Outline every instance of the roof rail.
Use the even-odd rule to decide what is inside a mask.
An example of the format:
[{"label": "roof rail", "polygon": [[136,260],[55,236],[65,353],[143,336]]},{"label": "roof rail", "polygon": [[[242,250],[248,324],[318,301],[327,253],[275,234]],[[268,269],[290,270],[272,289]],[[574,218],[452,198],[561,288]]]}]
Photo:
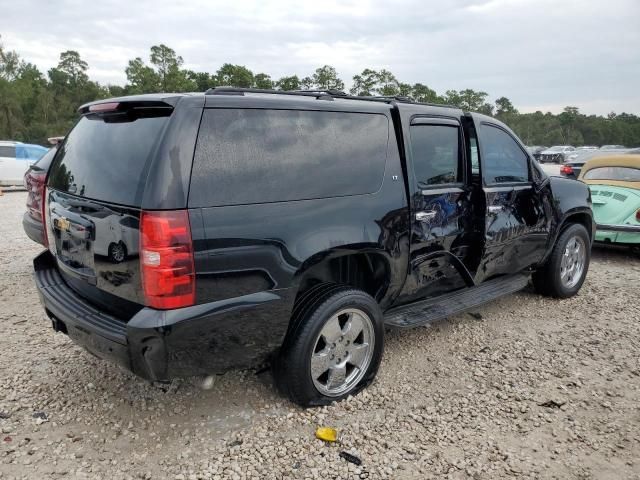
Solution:
[{"label": "roof rail", "polygon": [[315,97],[316,99],[331,100],[335,98],[386,103],[398,102],[419,105],[432,106],[458,109],[459,107],[450,105],[430,103],[416,102],[412,97],[406,96],[361,96],[351,95],[339,90],[329,89],[294,90],[288,91],[282,90],[251,88],[223,86],[210,88],[205,91],[205,95],[243,95],[246,93],[255,93],[298,96]]}]

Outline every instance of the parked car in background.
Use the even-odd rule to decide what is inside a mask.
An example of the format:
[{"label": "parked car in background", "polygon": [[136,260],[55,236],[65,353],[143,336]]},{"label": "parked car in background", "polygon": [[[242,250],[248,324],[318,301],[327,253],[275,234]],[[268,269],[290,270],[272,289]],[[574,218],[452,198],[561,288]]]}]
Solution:
[{"label": "parked car in background", "polygon": [[640,245],[640,155],[623,155],[617,154],[590,160],[583,167],[579,179],[588,184],[591,192],[594,218],[597,225],[595,240],[601,242],[627,244],[635,246]]},{"label": "parked car in background", "polygon": [[584,164],[588,161],[592,159],[608,156],[614,154],[626,154],[628,150],[610,150],[610,151],[598,149],[596,150],[589,150],[577,151],[569,155],[566,163],[560,166],[559,173],[568,178],[577,179]]},{"label": "parked car in background", "polygon": [[39,160],[29,167],[23,178],[23,183],[27,193],[26,211],[23,215],[23,228],[28,237],[32,240],[43,245],[45,244],[44,240],[43,225],[43,198],[46,179],[49,168],[56,152],[57,145],[48,150]]},{"label": "parked car in background", "polygon": [[540,156],[541,152],[549,148],[545,146],[527,146],[527,151],[538,161],[540,161]]},{"label": "parked car in background", "polygon": [[526,287],[530,279],[540,294],[568,299],[579,291],[588,271],[594,227],[588,187],[582,183],[545,175],[514,133],[499,120],[455,108],[369,97],[354,97],[332,91],[285,92],[218,87],[203,94],[158,94],[103,100],[80,107],[81,117],[60,147],[50,167],[44,198],[45,241],[48,246],[34,261],[36,287],[53,327],[98,356],[118,363],[144,378],[157,381],[191,375],[208,375],[233,367],[246,367],[270,359],[278,388],[301,406],[323,405],[355,393],[374,380],[383,353],[385,329],[422,326]]},{"label": "parked car in background", "polygon": [[613,150],[617,150],[626,149],[626,147],[622,145],[604,145],[600,147],[600,150],[604,150],[608,151]]},{"label": "parked car in background", "polygon": [[13,186],[22,184],[24,175],[27,170],[46,153],[48,149],[39,145],[27,144],[21,142],[5,141],[0,141],[0,186]]},{"label": "parked car in background", "polygon": [[590,150],[597,150],[600,148],[596,146],[579,146],[575,148],[577,151]]},{"label": "parked car in background", "polygon": [[570,154],[576,150],[574,146],[567,146],[560,145],[556,146],[553,146],[544,151],[540,152],[540,157],[539,161],[542,163],[564,163]]}]

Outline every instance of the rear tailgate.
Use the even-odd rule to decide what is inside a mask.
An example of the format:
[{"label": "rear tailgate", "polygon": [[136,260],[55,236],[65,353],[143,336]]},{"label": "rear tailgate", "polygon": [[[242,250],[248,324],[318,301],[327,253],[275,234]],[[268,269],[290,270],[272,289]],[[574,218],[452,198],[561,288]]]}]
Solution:
[{"label": "rear tailgate", "polygon": [[59,270],[66,283],[84,297],[111,313],[122,318],[129,318],[143,306],[144,300],[141,283],[139,262],[140,220],[142,201],[151,163],[173,112],[171,105],[154,102],[147,105],[140,103],[113,102],[107,107],[100,107],[96,113],[88,112],[81,118],[62,144],[52,164],[48,179],[45,212],[49,249],[54,256]]}]

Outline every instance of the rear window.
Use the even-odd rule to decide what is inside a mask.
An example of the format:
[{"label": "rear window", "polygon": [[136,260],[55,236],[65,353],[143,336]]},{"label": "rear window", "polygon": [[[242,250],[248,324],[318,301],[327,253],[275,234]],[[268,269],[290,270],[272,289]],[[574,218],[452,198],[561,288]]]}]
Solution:
[{"label": "rear window", "polygon": [[613,180],[617,181],[640,182],[640,168],[608,166],[606,167],[598,167],[590,170],[584,174],[584,179],[589,180]]},{"label": "rear window", "polygon": [[79,196],[129,206],[140,206],[147,175],[148,163],[161,134],[168,120],[167,115],[139,118],[82,117],[59,148],[59,152],[52,165],[48,183],[50,187]]},{"label": "rear window", "polygon": [[197,143],[192,175],[189,204],[198,207],[285,201],[372,193],[379,189],[383,179],[388,143],[388,121],[386,116],[379,114],[313,111],[246,109],[208,109],[204,112]]},{"label": "rear window", "polygon": [[0,146],[0,157],[16,158],[16,150],[15,146]]}]

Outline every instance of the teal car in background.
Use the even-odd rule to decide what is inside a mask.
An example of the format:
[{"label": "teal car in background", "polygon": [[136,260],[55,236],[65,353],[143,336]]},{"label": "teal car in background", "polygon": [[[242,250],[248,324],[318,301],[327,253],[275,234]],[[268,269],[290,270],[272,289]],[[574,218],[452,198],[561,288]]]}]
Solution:
[{"label": "teal car in background", "polygon": [[626,155],[616,154],[611,156],[601,157],[588,161],[584,166],[578,179],[588,184],[591,192],[594,217],[597,227],[595,240],[599,242],[622,244],[633,246],[640,246],[640,155]]}]

